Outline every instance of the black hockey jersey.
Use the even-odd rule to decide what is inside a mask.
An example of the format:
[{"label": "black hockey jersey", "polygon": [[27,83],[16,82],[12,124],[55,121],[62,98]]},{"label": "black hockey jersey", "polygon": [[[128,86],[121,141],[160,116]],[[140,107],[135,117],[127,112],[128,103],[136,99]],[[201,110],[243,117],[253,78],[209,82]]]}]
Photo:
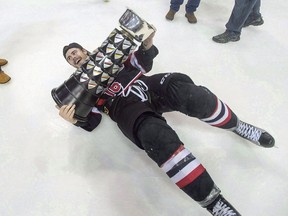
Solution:
[{"label": "black hockey jersey", "polygon": [[[116,77],[107,77],[107,88],[98,89],[97,95],[99,95],[99,98],[95,106],[87,117],[87,122],[77,122],[75,125],[80,127],[88,131],[91,131],[98,126],[101,121],[101,115],[100,111],[108,114],[110,108],[113,101],[116,97],[125,97],[130,86],[136,82],[138,82],[140,77],[151,70],[153,65],[153,59],[158,55],[158,49],[154,45],[148,50],[144,50],[142,44],[138,50],[130,54],[129,58],[125,61],[123,65],[123,69],[118,73]],[[113,120],[113,114],[109,113],[110,116]],[[93,85],[93,83],[90,84]]]}]

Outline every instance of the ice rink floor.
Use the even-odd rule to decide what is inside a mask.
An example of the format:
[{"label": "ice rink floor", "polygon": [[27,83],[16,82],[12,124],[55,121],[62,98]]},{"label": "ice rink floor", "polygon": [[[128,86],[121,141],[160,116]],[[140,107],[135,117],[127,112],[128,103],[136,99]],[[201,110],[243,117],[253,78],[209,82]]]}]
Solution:
[{"label": "ice rink floor", "polygon": [[13,78],[9,83],[0,85],[0,216],[204,216],[209,214],[173,184],[167,176],[144,153],[124,137],[108,116],[104,116],[101,125],[90,133],[69,124],[60,117],[50,93],[52,88],[59,86],[75,70],[64,61],[62,53],[63,46],[71,42],[78,42],[89,50],[97,48],[114,28],[118,26],[118,20],[128,6],[143,18],[156,26],[157,30],[154,43],[160,51],[154,62],[154,67],[149,74],[178,71],[188,74],[197,84],[206,86],[228,105],[241,119],[265,129],[275,137],[277,147],[270,149],[261,148],[229,132],[208,126],[196,119],[189,118],[179,113],[165,114],[167,121],[176,131],[183,142],[206,168],[224,195],[240,212],[243,216],[288,216],[288,159],[287,127],[288,58],[287,1],[281,0],[276,2],[263,0],[261,10],[265,22],[263,26],[243,28],[240,42],[235,43],[217,44],[211,40],[212,36],[222,33],[235,1],[202,1],[196,13],[198,20],[196,25],[189,24],[184,16],[184,4],[171,23],[164,18],[169,8],[169,0],[111,0],[107,4],[101,0],[0,0],[0,58],[8,59],[9,64],[1,68]]}]

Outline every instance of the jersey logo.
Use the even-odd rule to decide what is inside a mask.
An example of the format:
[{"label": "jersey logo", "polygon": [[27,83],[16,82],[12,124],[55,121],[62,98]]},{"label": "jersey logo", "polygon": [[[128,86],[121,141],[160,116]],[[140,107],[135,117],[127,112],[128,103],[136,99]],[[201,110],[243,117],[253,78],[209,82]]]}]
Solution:
[{"label": "jersey logo", "polygon": [[140,98],[142,102],[144,102],[148,100],[149,98],[146,92],[147,90],[148,92],[148,87],[144,82],[140,80],[136,80],[132,85],[128,87],[127,91],[122,93],[123,96],[126,97],[131,93],[135,95],[139,98]]},{"label": "jersey logo", "polygon": [[114,96],[118,93],[121,92],[122,88],[123,90],[123,85],[122,87],[121,83],[117,82],[113,82],[105,92],[105,94],[109,95],[110,96]]}]

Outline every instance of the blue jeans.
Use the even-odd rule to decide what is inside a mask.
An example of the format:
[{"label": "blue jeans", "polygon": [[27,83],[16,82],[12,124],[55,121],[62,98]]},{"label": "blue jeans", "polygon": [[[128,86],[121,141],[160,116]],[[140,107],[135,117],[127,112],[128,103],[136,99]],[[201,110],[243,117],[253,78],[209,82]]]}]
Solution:
[{"label": "blue jeans", "polygon": [[226,25],[226,29],[230,31],[241,34],[241,31],[244,24],[247,19],[256,19],[261,16],[260,10],[261,0],[235,0],[234,8],[233,9],[230,17],[229,20]]},{"label": "blue jeans", "polygon": [[[200,3],[200,0],[188,0],[187,4],[185,5],[186,13],[191,13],[195,11],[198,7]],[[180,7],[180,5],[182,5],[184,1],[185,0],[171,0],[170,3],[170,9],[176,12],[179,11]]]}]

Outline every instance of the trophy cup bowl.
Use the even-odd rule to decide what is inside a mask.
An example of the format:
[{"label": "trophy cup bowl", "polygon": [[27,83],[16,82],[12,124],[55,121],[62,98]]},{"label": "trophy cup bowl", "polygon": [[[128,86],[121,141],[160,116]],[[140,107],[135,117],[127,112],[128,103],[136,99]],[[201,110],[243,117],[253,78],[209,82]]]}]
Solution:
[{"label": "trophy cup bowl", "polygon": [[140,42],[144,41],[147,38],[154,32],[157,30],[151,25],[139,16],[133,11],[131,9],[127,9],[124,13],[119,19],[120,27],[124,30],[132,37],[137,41]]}]

